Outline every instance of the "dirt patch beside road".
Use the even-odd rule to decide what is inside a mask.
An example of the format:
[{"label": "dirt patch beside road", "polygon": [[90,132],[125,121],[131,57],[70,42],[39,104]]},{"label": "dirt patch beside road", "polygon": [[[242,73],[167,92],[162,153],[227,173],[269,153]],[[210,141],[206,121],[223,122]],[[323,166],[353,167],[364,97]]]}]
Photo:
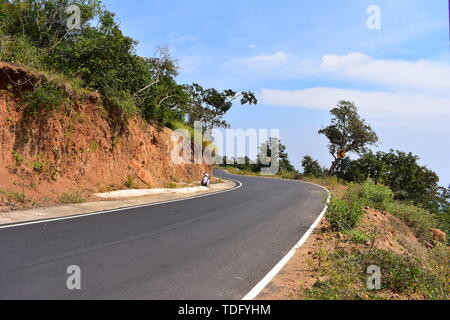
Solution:
[{"label": "dirt patch beside road", "polygon": [[312,287],[318,280],[320,276],[320,269],[321,261],[318,256],[320,250],[334,250],[335,241],[323,241],[327,224],[326,220],[323,219],[310,237],[301,248],[297,250],[296,254],[275,278],[270,283],[257,298],[259,300],[296,300],[300,298],[303,289]]}]

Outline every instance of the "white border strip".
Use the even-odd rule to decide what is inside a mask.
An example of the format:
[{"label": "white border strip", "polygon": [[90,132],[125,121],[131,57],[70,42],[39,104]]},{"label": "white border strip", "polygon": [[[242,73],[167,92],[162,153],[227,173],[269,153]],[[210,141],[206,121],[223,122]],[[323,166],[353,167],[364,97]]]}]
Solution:
[{"label": "white border strip", "polygon": [[318,186],[327,191],[328,194],[326,206],[313,224],[303,236],[297,244],[291,249],[287,255],[282,258],[279,263],[252,289],[242,300],[246,301],[253,300],[260,294],[263,290],[273,279],[286,265],[292,258],[295,254],[298,249],[301,248],[311,235],[325,215],[328,209],[328,206],[331,199],[331,194],[329,190],[324,187],[310,182],[303,181],[301,182],[313,185]]},{"label": "white border strip", "polygon": [[233,188],[226,190],[209,193],[202,195],[197,196],[171,200],[153,203],[126,207],[108,210],[104,211],[100,211],[91,213],[81,214],[71,216],[41,220],[19,223],[3,225],[2,227],[0,224],[0,230],[3,229],[12,228],[22,226],[37,224],[45,223],[64,220],[74,219],[108,213],[121,211],[138,208],[154,206],[159,205],[176,202],[184,201],[211,196],[228,192],[234,191],[240,189],[243,185],[241,182],[236,180],[227,178],[222,178],[225,180],[229,180],[234,182],[238,185]]}]

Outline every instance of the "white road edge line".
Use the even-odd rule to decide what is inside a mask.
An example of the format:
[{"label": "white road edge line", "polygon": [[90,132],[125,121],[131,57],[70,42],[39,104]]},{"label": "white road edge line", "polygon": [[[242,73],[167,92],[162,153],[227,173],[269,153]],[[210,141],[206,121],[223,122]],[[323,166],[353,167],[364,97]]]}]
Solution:
[{"label": "white road edge line", "polygon": [[312,183],[304,181],[301,182],[317,186],[327,191],[328,195],[326,205],[322,212],[313,224],[303,236],[297,244],[291,249],[287,255],[283,257],[273,269],[241,300],[246,301],[254,300],[263,290],[274,278],[286,265],[292,258],[295,254],[298,249],[301,248],[311,235],[325,215],[328,209],[329,203],[331,199],[331,195],[330,191],[326,188],[322,186]]},{"label": "white road edge line", "polygon": [[45,223],[64,220],[74,219],[114,212],[127,210],[131,209],[147,207],[159,205],[176,202],[186,201],[194,199],[206,197],[224,193],[234,191],[242,188],[243,184],[239,181],[232,179],[226,178],[222,178],[237,183],[237,186],[231,189],[227,190],[219,191],[202,195],[191,197],[179,199],[169,200],[155,203],[132,206],[114,209],[89,213],[57,218],[48,219],[12,224],[0,226],[0,230],[5,229],[23,226],[37,224]]}]

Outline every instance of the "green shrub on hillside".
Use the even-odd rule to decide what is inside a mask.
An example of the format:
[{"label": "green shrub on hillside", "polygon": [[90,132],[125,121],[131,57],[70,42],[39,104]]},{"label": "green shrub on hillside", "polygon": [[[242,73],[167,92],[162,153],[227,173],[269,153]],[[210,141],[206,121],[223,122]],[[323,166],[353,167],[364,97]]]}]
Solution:
[{"label": "green shrub on hillside", "polygon": [[289,179],[294,180],[298,178],[299,174],[296,172],[283,171],[285,170],[281,171],[277,174],[283,179]]},{"label": "green shrub on hillside", "polygon": [[13,63],[27,66],[36,69],[43,69],[43,56],[45,56],[45,52],[32,45],[31,41],[29,41],[26,37],[19,35],[13,37],[4,35],[0,33],[0,40],[2,45],[2,49],[0,52],[0,57],[1,61],[7,61]]},{"label": "green shrub on hillside", "polygon": [[392,202],[394,197],[394,194],[390,188],[384,185],[376,184],[372,180],[368,180],[362,184],[353,185],[348,192],[349,197],[358,199],[364,203],[364,205],[369,206],[376,209],[380,209],[384,210],[388,204]]},{"label": "green shrub on hillside", "polygon": [[11,201],[16,203],[25,204],[27,201],[25,194],[21,192],[17,192],[0,189],[0,196],[3,195],[5,196],[8,201]]},{"label": "green shrub on hillside", "polygon": [[394,195],[390,188],[382,185],[373,183],[370,179],[362,184],[353,184],[347,191],[342,200],[336,200],[331,204],[327,218],[330,222],[335,230],[347,230],[354,227],[356,223],[349,223],[349,221],[353,221],[351,212],[350,207],[368,206],[380,210],[386,210],[407,224],[418,238],[423,241],[430,241],[432,236],[430,229],[440,227],[445,229],[445,215],[441,215],[441,219],[437,219],[436,215],[425,209],[410,204],[394,201]]},{"label": "green shrub on hillside", "polygon": [[437,213],[435,214],[435,218],[437,222],[437,227],[441,230],[447,233],[447,244],[450,245],[450,211],[448,208],[447,211],[446,211],[442,213]]},{"label": "green shrub on hillside", "polygon": [[131,176],[128,176],[126,181],[124,182],[124,186],[130,189],[137,189],[138,187],[138,185],[135,178]]},{"label": "green shrub on hillside", "polygon": [[437,227],[437,222],[433,214],[426,210],[413,205],[403,203],[399,202],[391,202],[387,207],[387,211],[399,218],[409,226],[417,237],[423,241],[427,241],[431,240],[432,235],[430,229]]},{"label": "green shrub on hillside", "polygon": [[63,193],[58,199],[60,203],[65,204],[71,204],[82,203],[86,202],[86,200],[79,192],[76,192],[72,193]]},{"label": "green shrub on hillside", "polygon": [[104,99],[105,103],[107,106],[120,111],[121,115],[123,115],[125,120],[130,118],[140,113],[140,111],[136,104],[132,95],[126,92],[121,91]]},{"label": "green shrub on hillside", "polygon": [[376,265],[381,268],[382,276],[382,287],[398,293],[410,293],[419,292],[425,295],[429,299],[442,299],[448,296],[448,292],[447,279],[440,274],[431,272],[424,269],[418,260],[410,256],[400,256],[390,251],[380,250],[374,250],[365,255],[361,255],[361,259],[362,263],[365,268],[372,265]]},{"label": "green shrub on hillside", "polygon": [[41,173],[43,172],[44,168],[44,164],[42,162],[38,161],[34,161],[33,164],[33,168],[36,172]]},{"label": "green shrub on hillside", "polygon": [[366,283],[368,276],[366,271],[369,266],[375,265],[380,267],[382,275],[381,281],[382,289],[386,289],[394,293],[408,295],[416,293],[421,294],[428,299],[448,299],[448,293],[447,279],[444,273],[425,270],[419,261],[411,257],[401,256],[389,251],[375,249],[368,252],[355,252],[350,254],[341,250],[331,253],[325,253],[325,262],[323,265],[323,272],[330,280],[317,282],[313,287],[305,292],[307,298],[311,299],[330,300],[355,299],[355,300],[368,299],[383,299],[383,296],[378,295],[380,291],[371,291],[367,289]]},{"label": "green shrub on hillside", "polygon": [[57,88],[49,82],[44,82],[43,84],[39,84],[34,90],[22,92],[21,96],[22,100],[22,106],[24,107],[24,111],[26,115],[35,116],[39,115],[40,111],[43,110],[50,112],[68,104],[68,97],[66,93],[63,89]]},{"label": "green shrub on hillside", "polygon": [[348,162],[340,174],[340,176],[348,181],[360,183],[369,179],[373,179],[376,183],[380,183],[390,187],[395,195],[395,199],[401,201],[407,201],[433,211],[439,211],[439,178],[437,174],[426,167],[419,164],[420,158],[412,153],[390,150],[390,152],[378,152],[375,154],[372,152],[368,152],[362,155],[359,159]]},{"label": "green shrub on hillside", "polygon": [[13,151],[12,154],[15,160],[17,166],[19,166],[24,162],[24,158],[23,155],[22,155],[17,151]]},{"label": "green shrub on hillside", "polygon": [[356,200],[350,202],[350,203],[345,200],[333,198],[330,203],[328,209],[326,217],[334,231],[341,231],[353,229],[357,224],[363,215],[364,214],[363,205],[362,201]]},{"label": "green shrub on hillside", "polygon": [[354,243],[364,244],[369,241],[370,242],[374,241],[375,235],[374,233],[365,232],[358,230],[350,230],[345,233],[350,237],[351,241],[356,242]]}]

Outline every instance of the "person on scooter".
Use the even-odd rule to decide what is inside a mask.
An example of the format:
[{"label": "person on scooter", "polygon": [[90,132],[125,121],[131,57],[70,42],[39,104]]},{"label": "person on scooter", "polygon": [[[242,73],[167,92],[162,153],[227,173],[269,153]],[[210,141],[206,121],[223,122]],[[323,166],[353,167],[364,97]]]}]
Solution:
[{"label": "person on scooter", "polygon": [[211,182],[210,175],[207,173],[205,173],[201,181],[201,185],[205,187],[209,187]]}]

